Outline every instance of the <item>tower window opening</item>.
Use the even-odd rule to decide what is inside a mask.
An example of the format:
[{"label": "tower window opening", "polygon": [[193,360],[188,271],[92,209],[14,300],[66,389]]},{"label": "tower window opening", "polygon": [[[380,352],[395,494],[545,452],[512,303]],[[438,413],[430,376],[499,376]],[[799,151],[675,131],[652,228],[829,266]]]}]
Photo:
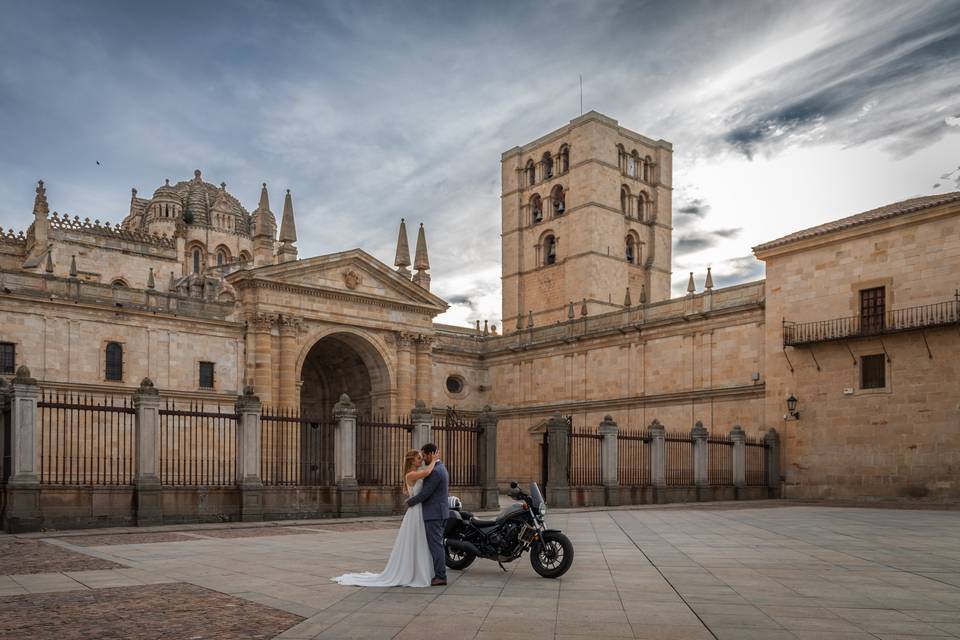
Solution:
[{"label": "tower window opening", "polygon": [[551,191],[551,199],[553,206],[553,212],[555,216],[562,215],[565,211],[565,195],[562,186],[558,185]]},{"label": "tower window opening", "polygon": [[539,195],[535,194],[531,199],[531,208],[532,222],[535,224],[543,221],[542,201]]},{"label": "tower window opening", "polygon": [[569,171],[569,145],[562,145],[560,152],[560,172],[565,173]]},{"label": "tower window opening", "polygon": [[110,342],[106,345],[105,354],[105,379],[109,381],[123,381],[123,348],[118,342]]},{"label": "tower window opening", "polygon": [[631,264],[636,264],[636,251],[635,242],[632,236],[628,236],[626,239],[626,248],[625,257],[627,262]]},{"label": "tower window opening", "polygon": [[553,171],[553,159],[550,153],[545,152],[542,159],[543,171],[545,178],[552,178],[554,174]]},{"label": "tower window opening", "polygon": [[544,240],[544,265],[552,265],[556,263],[556,238],[552,235],[548,235]]},{"label": "tower window opening", "polygon": [[199,274],[201,269],[201,253],[199,249],[194,249],[192,253],[193,267],[193,273]]},{"label": "tower window opening", "polygon": [[528,160],[525,170],[527,186],[531,186],[535,184],[536,180],[536,176],[535,167],[533,160]]}]

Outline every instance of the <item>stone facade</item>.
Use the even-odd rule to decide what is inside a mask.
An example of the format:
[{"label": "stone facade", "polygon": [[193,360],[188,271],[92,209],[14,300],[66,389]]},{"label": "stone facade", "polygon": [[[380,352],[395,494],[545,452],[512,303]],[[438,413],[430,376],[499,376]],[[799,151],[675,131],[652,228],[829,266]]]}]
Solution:
[{"label": "stone facade", "polygon": [[[164,396],[232,404],[248,385],[266,406],[329,416],[344,392],[358,415],[407,416],[419,399],[437,415],[449,409],[475,416],[488,404],[497,411],[497,482],[539,480],[543,472],[542,438],[554,413],[571,416],[574,426],[596,428],[608,415],[621,431],[641,429],[657,419],[667,430],[688,433],[697,421],[712,433],[727,433],[737,424],[752,438],[774,427],[784,435],[781,451],[786,496],[958,500],[958,344],[955,324],[784,347],[784,325],[860,315],[859,290],[884,286],[886,310],[953,301],[960,253],[960,195],[911,201],[759,246],[755,253],[767,263],[767,280],[670,298],[672,146],[623,129],[611,118],[590,112],[548,135],[503,154],[503,333],[434,323],[447,304],[431,292],[426,232],[419,226],[412,261],[405,221],[401,221],[394,269],[359,249],[298,260],[292,198],[287,192],[279,230],[265,185],[251,214],[225,188],[204,182],[198,170],[193,179],[159,187],[149,200],[133,194],[129,214],[119,226],[50,214],[45,185],[38,185],[32,225],[23,233],[0,233],[0,345],[12,345],[15,366],[25,363],[42,387],[101,393],[130,393],[148,376]],[[882,389],[859,390],[861,357],[880,354],[888,357]],[[120,378],[107,376],[106,348],[118,343],[123,353]],[[800,420],[783,420],[785,396],[798,397]],[[551,232],[554,261],[545,264],[545,232]],[[213,379],[201,380],[201,363],[213,363]],[[257,498],[269,513],[272,488]]]}]

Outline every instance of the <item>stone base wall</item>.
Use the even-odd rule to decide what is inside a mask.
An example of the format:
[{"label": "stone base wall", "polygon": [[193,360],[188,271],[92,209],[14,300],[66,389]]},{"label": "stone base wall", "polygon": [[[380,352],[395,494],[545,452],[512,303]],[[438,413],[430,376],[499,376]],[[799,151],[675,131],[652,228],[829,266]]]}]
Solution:
[{"label": "stone base wall", "polygon": [[[569,503],[571,507],[617,506],[724,501],[769,499],[779,497],[779,490],[759,486],[744,487],[722,486],[698,487],[690,486],[677,486],[657,488],[650,486],[627,486],[617,487],[584,486],[569,488]],[[547,501],[548,505],[552,502],[548,493]]]}]

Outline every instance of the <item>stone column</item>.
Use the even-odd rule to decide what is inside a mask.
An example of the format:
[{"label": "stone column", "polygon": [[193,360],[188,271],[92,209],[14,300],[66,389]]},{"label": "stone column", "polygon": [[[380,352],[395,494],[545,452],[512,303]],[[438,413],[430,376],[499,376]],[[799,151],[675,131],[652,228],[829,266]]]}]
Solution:
[{"label": "stone column", "polygon": [[571,502],[569,492],[570,433],[571,427],[569,420],[556,413],[547,423],[548,445],[548,476],[547,497],[549,505],[557,507],[569,507]]},{"label": "stone column", "polygon": [[499,493],[497,481],[497,432],[498,418],[489,405],[485,405],[477,421],[477,425],[480,430],[478,445],[478,464],[480,476],[480,483],[482,488],[481,507],[487,509],[499,509]]},{"label": "stone column", "polygon": [[618,474],[618,437],[619,429],[617,424],[610,415],[606,415],[598,428],[598,432],[603,438],[601,445],[601,477],[605,492],[605,501],[608,506],[615,506],[620,504],[620,498]]},{"label": "stone column", "polygon": [[734,486],[739,489],[746,485],[745,433],[740,425],[735,425],[730,432],[729,437],[732,442],[732,473]]},{"label": "stone column", "polygon": [[253,358],[254,369],[253,373],[254,385],[255,390],[262,402],[269,404],[273,403],[272,390],[273,375],[272,370],[272,338],[271,334],[274,323],[274,317],[268,314],[257,314],[251,321],[255,335],[254,341],[255,351]]},{"label": "stone column", "polygon": [[704,426],[701,421],[697,421],[691,430],[690,435],[693,441],[693,460],[694,482],[697,487],[709,487],[708,464],[708,448],[707,441],[709,437],[709,432]]},{"label": "stone column", "polygon": [[431,442],[432,436],[432,414],[430,410],[423,401],[418,399],[410,414],[413,431],[413,447],[419,449],[429,442]]},{"label": "stone column", "polygon": [[260,474],[261,442],[261,403],[251,386],[245,386],[243,395],[238,397],[235,406],[237,417],[236,446],[236,477],[241,495],[241,521],[263,521],[263,486]]},{"label": "stone column", "polygon": [[358,495],[358,484],[356,476],[356,420],[357,412],[356,407],[347,394],[343,393],[333,408],[333,417],[337,423],[335,429],[335,480],[337,496],[337,512],[342,517],[356,516],[359,512]]},{"label": "stone column", "polygon": [[650,444],[651,485],[656,489],[662,489],[666,487],[666,461],[665,438],[665,427],[655,418],[647,429],[651,439]]},{"label": "stone column", "polygon": [[771,427],[764,436],[766,463],[766,481],[771,494],[777,497],[781,497],[782,485],[780,470],[780,442],[779,435],[775,429]]},{"label": "stone column", "polygon": [[299,407],[297,364],[297,340],[299,331],[300,319],[289,316],[279,316],[277,323],[280,339],[280,365],[279,388],[279,405],[289,409]]},{"label": "stone column", "polygon": [[29,369],[21,364],[12,381],[12,391],[10,395],[11,463],[11,474],[7,486],[7,503],[4,526],[8,534],[41,529],[43,519],[40,504],[40,481],[38,463],[38,423],[37,404],[40,393],[36,380],[31,377]]},{"label": "stone column", "polygon": [[144,378],[133,397],[135,412],[135,459],[134,480],[136,500],[136,519],[138,526],[152,526],[163,523],[161,483],[158,473],[159,465],[159,417],[160,397],[152,381],[148,378]]},{"label": "stone column", "polygon": [[398,361],[397,368],[397,408],[393,411],[394,415],[399,415],[401,411],[406,411],[408,407],[413,406],[415,401],[414,392],[414,368],[412,348],[413,348],[414,336],[404,333],[397,333],[396,340]]},{"label": "stone column", "polygon": [[434,338],[431,336],[425,336],[421,335],[417,340],[415,399],[423,401],[429,409],[432,405],[432,367],[431,354]]}]

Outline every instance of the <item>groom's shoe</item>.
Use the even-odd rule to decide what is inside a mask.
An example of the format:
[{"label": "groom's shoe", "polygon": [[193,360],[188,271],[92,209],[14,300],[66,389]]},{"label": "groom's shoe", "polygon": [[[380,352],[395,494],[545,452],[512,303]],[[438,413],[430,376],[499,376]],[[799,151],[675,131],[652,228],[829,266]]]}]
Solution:
[{"label": "groom's shoe", "polygon": [[447,580],[442,578],[433,578],[431,582],[431,586],[446,586],[447,584]]}]

